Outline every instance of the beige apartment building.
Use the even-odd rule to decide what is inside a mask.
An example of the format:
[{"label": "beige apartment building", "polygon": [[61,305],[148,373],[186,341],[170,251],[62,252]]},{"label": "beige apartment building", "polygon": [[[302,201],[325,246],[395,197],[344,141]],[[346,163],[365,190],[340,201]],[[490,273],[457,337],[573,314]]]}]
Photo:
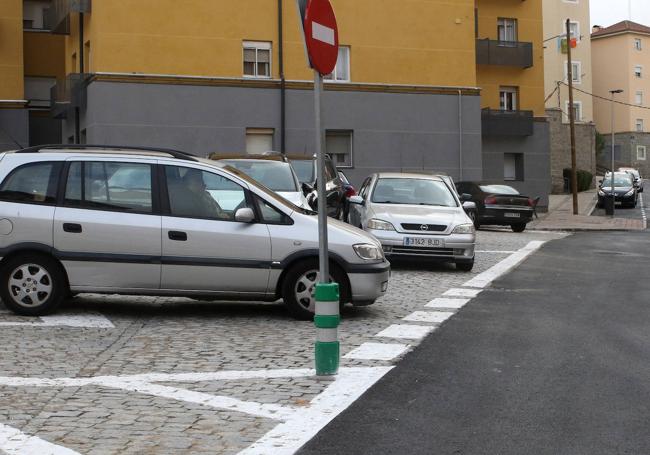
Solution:
[{"label": "beige apartment building", "polygon": [[[631,166],[639,168],[644,176],[650,175],[650,164],[647,159],[647,151],[650,147],[650,113],[647,100],[650,95],[650,27],[629,21],[624,21],[606,28],[594,27],[592,35],[594,81],[593,85],[594,93],[606,98],[611,98],[610,91],[620,89],[624,92],[614,95],[617,100],[626,104],[614,104],[615,161],[616,166]],[[598,158],[600,163],[608,169],[611,165],[612,105],[608,100],[594,99],[594,119],[599,132],[606,135],[606,148]]]},{"label": "beige apartment building", "polygon": [[566,19],[570,20],[571,37],[575,39],[575,47],[571,48],[572,58],[572,78],[575,89],[573,106],[576,122],[576,149],[578,160],[578,168],[594,173],[596,169],[595,142],[595,129],[593,121],[593,104],[591,96],[580,91],[591,93],[593,86],[592,57],[590,26],[590,0],[544,0],[543,5],[544,29],[544,66],[545,76],[546,112],[550,125],[552,189],[556,194],[566,189],[562,170],[571,166],[569,115],[568,63],[568,46],[566,36]]}]

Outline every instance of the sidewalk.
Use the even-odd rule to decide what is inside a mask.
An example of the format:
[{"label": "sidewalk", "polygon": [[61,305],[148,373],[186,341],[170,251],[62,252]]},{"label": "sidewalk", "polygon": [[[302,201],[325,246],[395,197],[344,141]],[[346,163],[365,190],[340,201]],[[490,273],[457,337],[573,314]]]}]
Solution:
[{"label": "sidewalk", "polygon": [[572,195],[550,195],[548,213],[539,213],[539,218],[528,224],[527,228],[532,230],[565,231],[624,231],[645,230],[644,222],[640,220],[594,216],[590,216],[597,202],[597,189],[578,193],[579,215],[573,215]]}]

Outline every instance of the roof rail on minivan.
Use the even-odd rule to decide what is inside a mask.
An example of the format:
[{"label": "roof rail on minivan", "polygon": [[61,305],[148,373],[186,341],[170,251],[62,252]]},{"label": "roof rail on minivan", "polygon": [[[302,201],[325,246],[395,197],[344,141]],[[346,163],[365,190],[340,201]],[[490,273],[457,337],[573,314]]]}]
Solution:
[{"label": "roof rail on minivan", "polygon": [[91,144],[49,144],[30,147],[18,150],[14,153],[39,153],[45,150],[65,149],[72,150],[103,150],[101,149],[117,151],[141,151],[162,153],[167,154],[177,159],[189,161],[197,161],[195,156],[189,153],[172,149],[150,147],[132,146],[101,145]]}]

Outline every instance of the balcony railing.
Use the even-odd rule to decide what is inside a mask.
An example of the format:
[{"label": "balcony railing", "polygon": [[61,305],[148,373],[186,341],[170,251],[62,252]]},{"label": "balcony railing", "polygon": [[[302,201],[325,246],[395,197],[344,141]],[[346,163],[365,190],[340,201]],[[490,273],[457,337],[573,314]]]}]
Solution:
[{"label": "balcony railing", "polygon": [[55,34],[70,34],[70,13],[89,13],[91,10],[91,0],[52,0],[51,6],[45,11],[44,22],[44,28],[50,30]]},{"label": "balcony railing", "polygon": [[87,102],[87,87],[89,74],[72,73],[66,79],[58,81],[50,90],[50,106],[53,118],[67,118],[70,111],[77,107],[85,109]]},{"label": "balcony railing", "polygon": [[528,68],[533,66],[533,48],[532,43],[526,42],[508,41],[504,41],[484,39],[477,39],[476,44],[476,58],[477,64],[489,65],[512,66],[524,68]]},{"label": "balcony railing", "polygon": [[487,108],[482,110],[482,132],[483,136],[511,136],[520,137],[533,135],[534,130],[533,119],[533,111],[520,111],[522,110],[513,111],[495,110]]}]

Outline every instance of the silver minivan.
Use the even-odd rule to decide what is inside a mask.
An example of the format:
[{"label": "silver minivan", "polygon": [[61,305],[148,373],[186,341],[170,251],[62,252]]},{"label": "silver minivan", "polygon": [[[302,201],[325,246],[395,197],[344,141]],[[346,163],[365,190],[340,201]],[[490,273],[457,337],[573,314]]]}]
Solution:
[{"label": "silver minivan", "polygon": [[[314,288],[318,278],[318,241],[317,218],[314,213],[293,205],[234,168],[179,152],[156,149],[82,146],[45,146],[0,154],[0,296],[8,308],[21,315],[40,315],[52,312],[68,295],[86,292],[149,295],[193,296],[203,298],[274,301],[282,297],[293,317],[311,319],[314,309]],[[372,235],[335,220],[330,220],[328,229],[332,280],[341,284],[341,301],[361,305],[371,304],[386,291],[391,270],[380,244]]]}]

